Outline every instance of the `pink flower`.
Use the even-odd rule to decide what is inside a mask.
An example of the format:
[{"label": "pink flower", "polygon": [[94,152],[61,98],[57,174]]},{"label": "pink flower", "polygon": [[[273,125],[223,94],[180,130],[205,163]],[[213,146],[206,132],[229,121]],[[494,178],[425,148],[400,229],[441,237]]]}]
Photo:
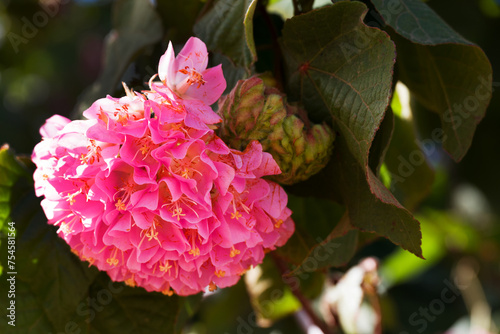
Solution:
[{"label": "pink flower", "polygon": [[170,42],[166,52],[160,59],[158,74],[163,83],[174,93],[179,97],[188,100],[194,99],[199,100],[208,105],[215,103],[226,88],[226,83],[222,71],[221,65],[207,69],[208,59],[208,53],[205,45],[202,41],[195,37],[191,37],[177,56],[175,56],[172,44]]},{"label": "pink flower", "polygon": [[[58,234],[69,244],[76,255],[108,273],[113,280],[168,294],[190,295],[208,289],[233,285],[246,270],[262,262],[265,251],[274,249],[287,241],[295,228],[286,204],[288,196],[280,186],[260,177],[281,172],[270,154],[263,152],[260,144],[254,140],[244,152],[231,149],[203,122],[211,116],[190,111],[184,98],[168,96],[154,90],[117,99],[110,97],[96,101],[84,114],[87,120],[71,122],[59,116],[51,117],[41,129],[44,140],[35,147],[32,158],[37,166],[34,176],[37,196],[43,196],[42,205],[49,223],[59,227]],[[192,38],[184,50],[199,49],[201,41]],[[204,72],[206,63],[192,69]],[[209,108],[203,100],[191,100],[203,106]],[[206,87],[214,86],[207,75]],[[169,82],[170,78],[164,76],[162,80]],[[185,57],[190,52],[180,52]]]}]

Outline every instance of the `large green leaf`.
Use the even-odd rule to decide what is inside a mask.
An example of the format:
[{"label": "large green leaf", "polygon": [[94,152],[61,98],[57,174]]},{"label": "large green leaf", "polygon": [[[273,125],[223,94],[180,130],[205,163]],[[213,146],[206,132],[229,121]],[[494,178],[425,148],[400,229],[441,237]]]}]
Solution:
[{"label": "large green leaf", "polygon": [[483,118],[491,97],[492,89],[491,65],[483,51],[477,46],[466,40],[445,23],[428,5],[419,0],[400,0],[396,4],[391,0],[371,0],[387,24],[395,30],[391,34],[397,45],[399,77],[425,107],[439,114],[444,132],[443,146],[456,161],[461,161],[469,148],[477,125]]},{"label": "large green leaf", "polygon": [[315,246],[311,248],[307,255],[302,261],[290,274],[300,276],[304,273],[312,272],[330,267],[338,267],[346,264],[354,255],[358,245],[358,236],[359,232],[349,223],[349,217],[347,211],[341,220],[329,235],[325,239],[320,242],[317,242]]},{"label": "large green leaf", "polygon": [[[292,97],[301,101],[305,106],[311,119],[319,122],[332,117],[335,128],[340,134],[337,138],[331,164],[327,166],[319,181],[325,189],[332,180],[335,194],[347,208],[350,224],[364,231],[374,232],[387,238],[418,256],[422,256],[420,245],[421,236],[418,223],[384,186],[368,166],[368,154],[376,132],[380,126],[391,95],[392,73],[395,55],[394,45],[385,33],[377,29],[367,27],[362,21],[367,10],[364,4],[357,2],[340,2],[333,5],[293,18],[285,23],[282,44],[289,74],[289,89]],[[380,158],[373,163],[378,167],[390,137],[391,123],[388,119],[389,134],[384,134],[376,154]],[[331,192],[331,188],[324,191]]]},{"label": "large green leaf", "polygon": [[76,109],[81,113],[86,109],[96,100],[114,92],[120,83],[123,74],[133,59],[148,46],[157,42],[161,39],[163,32],[162,24],[160,18],[150,2],[146,0],[119,0],[115,2],[113,10],[113,28],[107,37],[104,49],[103,69],[98,79],[82,96]]},{"label": "large green leaf", "polygon": [[[101,273],[98,278],[91,286],[89,292],[89,296],[96,299],[98,303],[100,297],[103,302],[98,309],[94,307],[89,303],[79,309],[79,316],[86,315],[90,312],[94,311],[95,317],[89,324],[91,328],[88,332],[105,334],[110,333],[148,334],[149,333],[174,333],[176,322],[183,302],[183,298],[176,295],[169,297],[157,292],[148,292],[141,288],[133,288],[112,282],[106,274]],[[104,297],[106,295],[111,297]]]},{"label": "large green leaf", "polygon": [[219,52],[214,52],[210,54],[209,61],[209,67],[216,66],[221,64],[222,66],[224,77],[226,81],[226,88],[223,94],[228,94],[235,86],[238,81],[244,79],[247,75],[247,71],[242,67],[236,66],[228,57],[224,55]]},{"label": "large green leaf", "polygon": [[371,0],[387,24],[394,28],[400,35],[415,43],[431,45],[446,43],[467,44],[474,45],[465,39],[450,27],[426,4],[420,0]]},{"label": "large green leaf", "polygon": [[237,66],[249,69],[256,60],[256,53],[253,35],[253,15],[257,4],[257,0],[243,0],[239,1],[227,0],[218,0],[215,4],[197,23],[194,27],[195,34],[206,43],[208,48],[214,51],[218,51],[230,58]]},{"label": "large green leaf", "polygon": [[366,173],[350,152],[342,138],[337,138],[336,143],[336,150],[332,159],[331,166],[327,166],[330,170],[334,183],[335,188],[342,198],[342,202],[346,205],[349,215],[349,219],[351,224],[363,231],[376,233],[387,238],[394,243],[422,258],[421,241],[421,234],[419,224],[409,211],[400,204],[369,168]]},{"label": "large green leaf", "polygon": [[389,101],[395,55],[394,45],[387,35],[378,29],[366,26],[362,21],[367,11],[366,5],[358,2],[341,2],[292,18],[286,22],[283,31],[282,47],[289,75],[289,90],[291,98],[302,101],[311,119],[315,121],[322,121],[331,117],[338,126],[340,133],[345,139],[351,152],[362,166],[367,166],[369,149]]},{"label": "large green leaf", "polygon": [[[98,270],[87,268],[87,264],[81,261],[71,253],[68,245],[56,235],[55,228],[47,225],[45,217],[32,191],[27,197],[20,199],[13,208],[12,217],[16,227],[16,247],[15,258],[16,268],[15,282],[19,283],[20,294],[16,296],[16,324],[15,331],[8,331],[14,333],[36,333],[56,331],[65,331],[66,324],[76,310],[78,305],[87,293],[89,287]],[[2,293],[7,292],[7,283],[6,279],[1,279],[0,286]],[[2,298],[0,302],[1,308],[5,311],[8,302],[7,298]],[[6,260],[7,252],[2,250],[2,263]],[[0,332],[8,332],[0,328]],[[6,322],[1,322],[2,327]],[[6,273],[6,278],[10,275]]]},{"label": "large green leaf", "polygon": [[[306,261],[310,261],[309,257],[315,248],[322,244],[324,245],[332,231],[339,222],[344,212],[344,208],[332,201],[323,199],[317,199],[310,197],[300,197],[289,195],[288,207],[293,211],[292,217],[295,223],[296,230],[289,241],[284,246],[279,248],[277,252],[279,256],[285,259],[290,263],[299,266]],[[336,252],[342,250],[346,254],[350,252],[349,246],[355,247],[355,245],[349,245],[345,244],[343,249],[337,245],[330,247],[323,248],[328,253],[321,252],[321,258],[323,262],[326,254],[327,258],[334,257]],[[316,266],[312,271],[324,268],[325,264],[321,266]],[[333,262],[329,265],[337,265],[342,264]],[[317,258],[312,260],[316,262]]]}]

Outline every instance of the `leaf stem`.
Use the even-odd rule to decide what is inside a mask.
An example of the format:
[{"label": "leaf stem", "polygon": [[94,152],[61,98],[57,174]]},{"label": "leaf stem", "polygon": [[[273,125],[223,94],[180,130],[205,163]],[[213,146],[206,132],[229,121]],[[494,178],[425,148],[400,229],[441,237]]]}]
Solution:
[{"label": "leaf stem", "polygon": [[297,0],[292,0],[293,5],[294,9],[294,16],[301,14],[301,9],[300,11],[299,5]]},{"label": "leaf stem", "polygon": [[[283,280],[290,288],[295,297],[299,300],[304,310],[310,318],[314,324],[322,330],[324,334],[333,334],[324,321],[317,316],[312,307],[309,300],[304,296],[300,290],[299,286],[291,285],[289,280]],[[282,276],[289,272],[288,268],[281,258],[273,252],[269,254],[276,264],[278,269]]]}]

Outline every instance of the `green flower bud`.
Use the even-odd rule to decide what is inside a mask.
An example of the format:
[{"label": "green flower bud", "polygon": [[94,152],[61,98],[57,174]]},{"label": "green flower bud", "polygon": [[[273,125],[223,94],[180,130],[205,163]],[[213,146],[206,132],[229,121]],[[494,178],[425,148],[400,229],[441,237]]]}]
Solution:
[{"label": "green flower bud", "polygon": [[328,125],[324,124],[311,125],[304,110],[299,107],[286,103],[284,95],[276,88],[266,86],[262,79],[258,77],[253,77],[246,80],[240,80],[230,94],[222,98],[219,102],[219,113],[223,120],[222,124],[219,130],[219,136],[231,147],[243,151],[250,141],[257,140],[262,144],[263,150],[271,154],[280,167],[282,174],[271,177],[277,182],[290,185],[305,180],[321,170],[328,162],[333,146],[335,135]]}]

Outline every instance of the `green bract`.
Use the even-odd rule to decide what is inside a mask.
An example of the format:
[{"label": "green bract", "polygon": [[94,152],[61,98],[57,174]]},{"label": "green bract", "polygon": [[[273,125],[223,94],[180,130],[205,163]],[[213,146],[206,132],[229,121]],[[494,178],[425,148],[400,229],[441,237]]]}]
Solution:
[{"label": "green bract", "polygon": [[234,149],[244,149],[251,140],[258,140],[262,145],[263,149],[273,155],[283,173],[272,177],[276,181],[280,183],[290,185],[307,179],[318,172],[328,163],[333,147],[335,135],[331,128],[325,124],[311,124],[305,111],[300,107],[288,104],[285,97],[277,88],[267,86],[261,78],[256,76],[246,80],[240,80],[230,94],[219,101],[219,112],[223,120],[220,130],[221,137]]}]

